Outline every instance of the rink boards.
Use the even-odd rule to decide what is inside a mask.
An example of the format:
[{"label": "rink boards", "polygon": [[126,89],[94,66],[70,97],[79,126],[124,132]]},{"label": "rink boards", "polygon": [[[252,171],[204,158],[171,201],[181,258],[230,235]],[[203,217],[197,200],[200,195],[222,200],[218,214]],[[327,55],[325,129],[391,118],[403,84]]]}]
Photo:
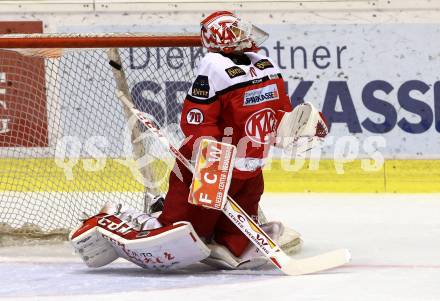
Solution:
[{"label": "rink boards", "polygon": [[[407,193],[440,192],[440,160],[385,160],[384,164],[374,171],[365,169],[365,162],[358,160],[343,163],[331,160],[309,161],[282,161],[277,159],[268,162],[264,171],[266,192],[365,192],[374,193],[378,192]],[[134,163],[118,159],[107,159],[100,165],[95,161],[93,166],[89,159],[81,159],[68,169],[54,160],[46,158],[30,159],[21,159],[1,158],[0,163],[0,191],[43,192],[140,192],[144,190]],[[151,167],[152,169],[161,170],[161,174],[156,176],[158,180],[157,185],[162,190],[166,189],[168,172],[162,168]]]}]

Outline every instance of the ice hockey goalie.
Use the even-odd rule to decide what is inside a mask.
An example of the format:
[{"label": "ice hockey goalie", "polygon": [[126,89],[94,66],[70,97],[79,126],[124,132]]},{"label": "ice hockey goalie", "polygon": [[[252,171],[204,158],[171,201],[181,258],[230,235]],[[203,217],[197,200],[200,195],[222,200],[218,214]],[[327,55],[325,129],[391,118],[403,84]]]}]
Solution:
[{"label": "ice hockey goalie", "polygon": [[[316,110],[312,110],[310,106],[297,106],[294,111],[286,93],[282,76],[273,61],[258,52],[258,46],[268,37],[264,31],[242,20],[232,12],[220,11],[210,15],[201,22],[201,39],[208,52],[199,64],[198,73],[184,101],[181,119],[181,128],[187,139],[180,149],[181,153],[189,159],[194,159],[201,138],[208,138],[237,146],[237,154],[228,194],[251,216],[258,221],[258,204],[265,188],[262,170],[271,145],[286,146],[285,138],[292,132],[293,140],[305,133],[310,136],[327,134],[325,122]],[[160,212],[155,217],[129,208],[107,206],[101,213],[85,222],[83,226],[71,233],[71,241],[86,263],[92,267],[102,266],[119,257],[125,258],[143,267],[163,269],[180,267],[201,261],[219,268],[252,268],[264,265],[267,261],[232,222],[219,211],[192,205],[188,201],[189,189],[193,175],[178,161],[175,168],[180,173],[170,172],[169,189]],[[298,233],[292,230],[285,230],[280,222],[270,222],[261,226],[276,241],[288,248],[287,253],[294,253],[299,249],[301,240]]]}]

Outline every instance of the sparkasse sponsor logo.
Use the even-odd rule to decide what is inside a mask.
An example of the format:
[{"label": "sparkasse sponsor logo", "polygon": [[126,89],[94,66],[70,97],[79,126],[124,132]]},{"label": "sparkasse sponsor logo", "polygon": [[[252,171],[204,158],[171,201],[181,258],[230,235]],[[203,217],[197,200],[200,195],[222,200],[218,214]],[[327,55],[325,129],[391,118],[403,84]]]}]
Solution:
[{"label": "sparkasse sponsor logo", "polygon": [[272,84],[270,85],[262,88],[251,90],[246,92],[244,96],[244,106],[254,105],[269,101],[275,100],[278,99],[278,92],[276,84]]}]

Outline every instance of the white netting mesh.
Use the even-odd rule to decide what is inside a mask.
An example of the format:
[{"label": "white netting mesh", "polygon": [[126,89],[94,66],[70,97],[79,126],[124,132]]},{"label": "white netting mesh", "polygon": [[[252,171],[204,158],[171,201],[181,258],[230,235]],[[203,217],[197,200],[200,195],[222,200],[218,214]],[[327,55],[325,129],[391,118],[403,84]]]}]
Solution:
[{"label": "white netting mesh", "polygon": [[[108,61],[107,48],[65,52],[60,58],[26,57],[16,52],[0,50],[0,245],[6,236],[20,236],[27,233],[34,237],[40,234],[65,236],[68,230],[77,224],[83,213],[95,214],[105,201],[119,201],[142,210],[144,205],[145,189],[154,193],[167,191],[167,177],[172,160],[170,155],[149,137],[143,138],[136,147],[130,135],[144,131],[129,124],[122,105],[115,95],[116,83]],[[201,55],[200,49],[196,48],[132,48],[118,49],[130,94],[138,108],[152,114],[177,145],[182,137],[178,124],[183,99],[191,83],[197,61]],[[155,185],[145,188],[145,179]]]}]

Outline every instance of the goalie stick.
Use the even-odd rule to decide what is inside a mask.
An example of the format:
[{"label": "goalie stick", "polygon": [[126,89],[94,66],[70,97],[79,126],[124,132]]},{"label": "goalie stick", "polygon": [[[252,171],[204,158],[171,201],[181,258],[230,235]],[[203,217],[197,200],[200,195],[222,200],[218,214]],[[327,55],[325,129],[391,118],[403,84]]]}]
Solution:
[{"label": "goalie stick", "polygon": [[[247,214],[232,198],[228,196],[228,200],[222,211],[250,240],[261,252],[270,259],[272,263],[282,271],[285,275],[297,275],[308,274],[317,272],[340,266],[350,261],[351,256],[347,249],[340,249],[312,257],[297,260],[289,257]],[[163,145],[167,147],[172,154],[190,171],[194,173],[194,168],[186,157],[181,154],[179,150],[174,147],[151,120],[149,114],[137,110],[121,90],[117,90],[117,96],[133,113],[138,119]]]}]

